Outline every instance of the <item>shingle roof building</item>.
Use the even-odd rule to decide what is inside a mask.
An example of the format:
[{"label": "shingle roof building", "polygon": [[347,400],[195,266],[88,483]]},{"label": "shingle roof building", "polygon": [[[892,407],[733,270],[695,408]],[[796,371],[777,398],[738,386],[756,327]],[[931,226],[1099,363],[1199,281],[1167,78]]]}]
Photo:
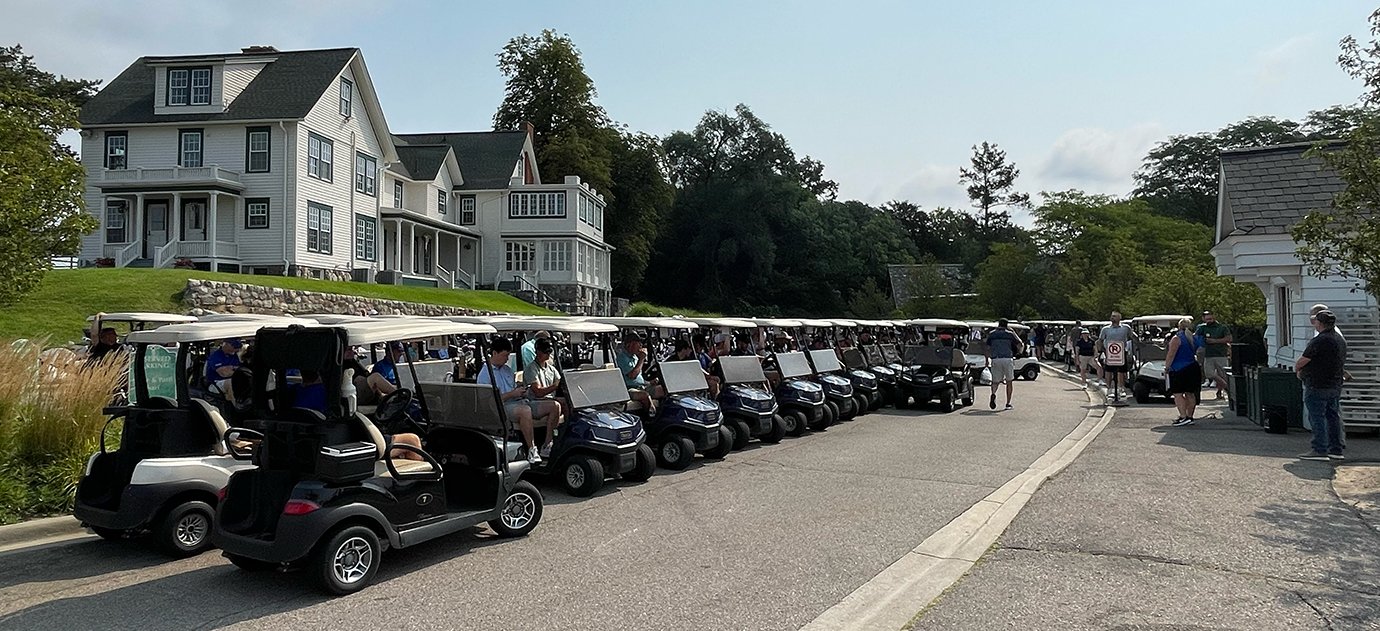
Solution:
[{"label": "shingle roof building", "polygon": [[524,131],[495,131],[422,134],[394,134],[394,140],[401,154],[404,146],[434,145],[448,145],[456,154],[464,181],[461,190],[489,190],[507,188],[515,166],[520,159],[527,136]]},{"label": "shingle roof building", "polygon": [[1328,209],[1334,196],[1346,186],[1339,176],[1325,165],[1321,158],[1304,155],[1315,146],[1312,142],[1225,151],[1221,154],[1222,183],[1219,218],[1219,235],[1221,239],[1233,235],[1256,234],[1287,234],[1290,228],[1311,212]]}]

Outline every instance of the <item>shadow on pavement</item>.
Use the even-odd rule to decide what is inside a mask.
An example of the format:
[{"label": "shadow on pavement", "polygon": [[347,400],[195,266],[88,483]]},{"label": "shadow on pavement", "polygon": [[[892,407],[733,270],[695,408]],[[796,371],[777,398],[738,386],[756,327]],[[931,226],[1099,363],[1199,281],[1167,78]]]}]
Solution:
[{"label": "shadow on pavement", "polygon": [[145,568],[172,562],[173,560],[154,549],[145,537],[118,541],[92,540],[56,548],[43,547],[33,550],[14,551],[0,556],[0,589],[28,583],[53,582],[93,577],[111,573]]},{"label": "shadow on pavement", "polygon": [[1380,541],[1380,535],[1371,529],[1347,507],[1336,501],[1295,499],[1284,503],[1274,503],[1263,506],[1255,513],[1256,517],[1275,527],[1271,534],[1256,536],[1267,543],[1294,548],[1310,558],[1328,559],[1329,563],[1316,568],[1324,575],[1326,583],[1340,588],[1366,592],[1373,596],[1380,595]]}]

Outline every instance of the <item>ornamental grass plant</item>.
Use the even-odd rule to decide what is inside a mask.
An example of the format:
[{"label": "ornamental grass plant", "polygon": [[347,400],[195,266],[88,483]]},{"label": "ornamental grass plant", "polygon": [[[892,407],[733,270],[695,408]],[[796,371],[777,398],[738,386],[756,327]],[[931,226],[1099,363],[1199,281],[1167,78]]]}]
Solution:
[{"label": "ornamental grass plant", "polygon": [[[110,354],[105,361],[89,363],[66,349],[43,349],[41,344],[23,340],[0,346],[0,523],[69,511],[87,458],[97,449],[106,418],[101,409],[111,403],[114,394],[124,386],[128,366],[124,353]],[[112,428],[111,441],[118,441],[118,429]]]}]

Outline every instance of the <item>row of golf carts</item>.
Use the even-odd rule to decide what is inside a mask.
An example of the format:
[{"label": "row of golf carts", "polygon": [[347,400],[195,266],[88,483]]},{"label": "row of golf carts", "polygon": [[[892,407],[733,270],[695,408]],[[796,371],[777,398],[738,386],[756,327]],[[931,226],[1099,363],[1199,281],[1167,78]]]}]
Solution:
[{"label": "row of golf carts", "polygon": [[[501,537],[523,536],[540,522],[544,499],[532,480],[547,479],[574,496],[592,496],[612,478],[637,483],[649,479],[658,467],[684,470],[695,458],[718,459],[752,442],[773,443],[843,422],[887,404],[902,408],[934,402],[945,412],[970,403],[982,370],[963,351],[981,345],[981,328],[953,320],[874,321],[699,318],[366,317],[322,314],[290,317],[215,313],[197,319],[149,314],[110,314],[103,321],[130,323],[123,341],[131,365],[127,396],[105,411],[111,418],[77,488],[74,515],[103,538],[120,539],[147,533],[168,553],[184,557],[218,545],[229,560],[245,570],[304,569],[331,593],[350,593],[370,583],[383,553],[484,524]],[[493,336],[511,337],[515,347],[543,330],[552,338],[566,414],[553,435],[550,456],[533,463],[496,387],[475,382]],[[632,402],[621,371],[611,363],[620,340],[632,332],[648,343],[648,372],[665,392],[654,412]],[[405,355],[397,363],[397,391],[364,404],[355,359],[375,363],[396,344],[449,350]],[[252,362],[226,380],[208,384],[204,362],[225,340],[252,340]],[[701,335],[733,352],[717,354],[706,371],[699,360],[673,357],[674,342]],[[423,448],[390,439],[405,433],[418,436]],[[522,353],[512,353],[509,362],[521,372]]]},{"label": "row of golf carts", "polygon": [[[1125,321],[1132,329],[1131,354],[1127,357],[1132,363],[1127,382],[1137,403],[1148,403],[1157,398],[1171,398],[1166,380],[1165,358],[1168,338],[1175,331],[1180,320],[1194,318],[1186,315],[1161,314],[1135,317]],[[1045,338],[1044,356],[1052,360],[1064,363],[1071,372],[1077,370],[1070,340],[1076,340],[1080,331],[1086,329],[1095,340],[1102,328],[1111,323],[1104,321],[1039,320],[1026,323],[1032,326],[1043,326],[1049,331]]]}]

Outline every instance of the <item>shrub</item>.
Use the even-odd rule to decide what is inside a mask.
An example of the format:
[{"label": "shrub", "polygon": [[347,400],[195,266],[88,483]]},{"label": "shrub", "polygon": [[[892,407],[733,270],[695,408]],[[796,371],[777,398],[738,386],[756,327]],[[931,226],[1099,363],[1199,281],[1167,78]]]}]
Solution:
[{"label": "shrub", "polygon": [[124,355],[109,355],[106,361],[89,364],[64,348],[42,351],[40,345],[26,340],[0,346],[0,522],[70,510],[76,487],[86,459],[98,446],[100,433],[106,421],[101,409],[111,401],[112,393],[123,384],[127,369]]}]

